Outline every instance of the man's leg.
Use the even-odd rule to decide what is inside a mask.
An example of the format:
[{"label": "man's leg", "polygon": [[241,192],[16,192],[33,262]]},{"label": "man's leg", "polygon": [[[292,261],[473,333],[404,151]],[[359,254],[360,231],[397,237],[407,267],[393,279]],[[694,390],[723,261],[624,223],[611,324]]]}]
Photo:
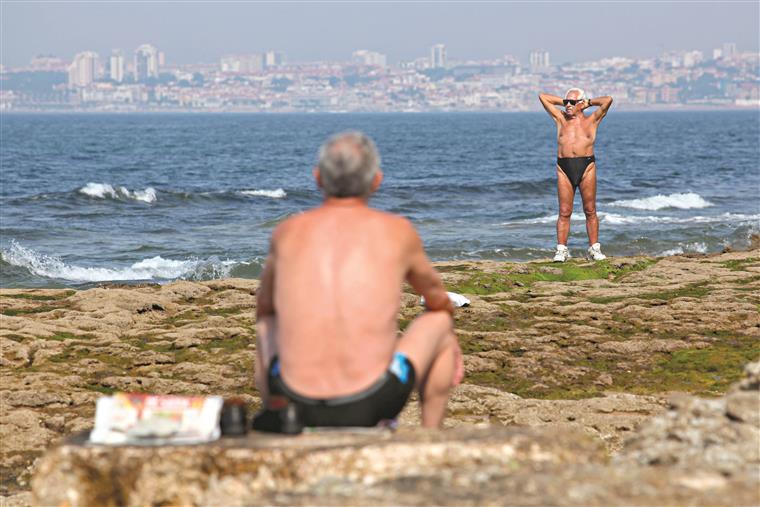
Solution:
[{"label": "man's leg", "polygon": [[458,342],[453,330],[453,319],[447,311],[428,311],[416,318],[398,342],[397,351],[403,353],[414,366],[417,379],[417,386],[420,397],[422,416],[422,426],[437,428],[442,424],[447,406],[449,391],[461,378],[461,354]]},{"label": "man's leg", "polygon": [[567,245],[570,227],[570,219],[572,214],[574,195],[575,191],[567,176],[558,166],[557,169],[557,186],[559,205],[559,211],[557,223],[557,243],[563,245]]},{"label": "man's leg", "polygon": [[596,190],[597,186],[596,179],[596,166],[593,162],[586,170],[579,186],[583,204],[584,211],[586,219],[586,228],[590,246],[598,242],[598,237],[599,223],[596,208]]},{"label": "man's leg", "polygon": [[276,320],[274,315],[257,318],[256,327],[256,334],[257,338],[255,362],[254,367],[254,379],[258,390],[264,402],[268,399],[268,387],[267,376],[269,367],[271,360],[277,352],[276,343]]}]

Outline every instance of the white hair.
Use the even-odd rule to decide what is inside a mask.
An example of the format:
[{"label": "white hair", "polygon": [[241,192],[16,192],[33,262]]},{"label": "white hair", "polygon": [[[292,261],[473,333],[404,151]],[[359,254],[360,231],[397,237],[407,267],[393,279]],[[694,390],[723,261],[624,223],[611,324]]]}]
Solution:
[{"label": "white hair", "polygon": [[374,142],[367,136],[360,132],[353,131],[338,134],[332,137],[320,147],[318,167],[320,172],[323,189],[328,196],[335,197],[363,197],[370,194],[373,180],[379,168],[380,158]]},{"label": "white hair", "polygon": [[584,90],[576,87],[568,89],[565,95],[565,99],[572,92],[578,92],[580,95],[579,99],[582,100],[587,100],[587,96]]}]

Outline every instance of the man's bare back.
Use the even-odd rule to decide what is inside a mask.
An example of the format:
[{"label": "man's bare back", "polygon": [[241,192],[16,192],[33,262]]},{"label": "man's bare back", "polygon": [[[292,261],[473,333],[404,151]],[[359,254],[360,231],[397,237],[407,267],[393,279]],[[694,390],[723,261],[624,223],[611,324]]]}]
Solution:
[{"label": "man's bare back", "polygon": [[355,199],[328,199],[323,206],[290,219],[277,228],[273,236],[274,270],[277,274],[274,287],[275,305],[278,309],[280,357],[286,383],[306,395],[318,398],[351,394],[368,386],[384,371],[396,345],[397,318],[401,288],[407,274],[416,236],[412,227],[405,219],[372,209]]},{"label": "man's bare back", "polygon": [[[257,345],[256,382],[267,408],[257,421],[263,421],[278,406],[295,404],[305,425],[372,425],[397,415],[415,386],[420,394],[423,426],[438,427],[443,422],[449,389],[461,381],[464,372],[461,353],[453,328],[453,308],[438,274],[429,261],[417,232],[407,219],[369,208],[367,201],[383,180],[376,149],[370,139],[359,133],[346,133],[333,138],[320,150],[320,162],[313,175],[326,196],[322,206],[286,220],[273,232],[270,250],[257,294]],[[406,281],[426,299],[427,312],[417,317],[399,338],[397,324],[402,285]]]}]

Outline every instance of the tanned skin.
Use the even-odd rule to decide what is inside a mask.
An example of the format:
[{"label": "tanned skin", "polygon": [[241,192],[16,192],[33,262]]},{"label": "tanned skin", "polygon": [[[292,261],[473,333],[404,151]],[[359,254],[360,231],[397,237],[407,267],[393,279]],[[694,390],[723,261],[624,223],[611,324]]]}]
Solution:
[{"label": "tanned skin", "polygon": [[[426,256],[421,239],[410,222],[404,218],[369,208],[367,198],[325,198],[321,206],[288,219],[275,229],[257,297],[257,362],[255,370],[257,386],[266,401],[267,395],[266,373],[272,357],[278,354],[283,380],[299,394],[316,398],[332,398],[357,393],[374,383],[388,367],[395,351],[403,352],[415,368],[422,409],[422,425],[428,427],[440,427],[444,418],[450,389],[461,381],[464,373],[461,351],[453,329],[453,308],[438,274]],[[397,323],[402,285],[406,281],[426,299],[427,311],[415,319],[399,339]],[[372,193],[378,188],[383,174],[378,171],[372,186]],[[317,184],[321,186],[319,170],[314,169]]]},{"label": "tanned skin", "polygon": [[[557,126],[557,141],[558,147],[557,156],[561,158],[590,156],[594,154],[594,145],[598,126],[607,113],[613,101],[612,97],[607,96],[585,100],[574,105],[568,104],[562,111],[555,106],[563,106],[563,99],[557,96],[541,93],[539,98],[544,108],[554,120]],[[599,223],[596,211],[596,166],[593,162],[586,170],[579,186],[586,218],[586,228],[590,246],[598,242]],[[563,171],[557,166],[559,210],[557,225],[557,244],[567,245],[574,197],[574,188]],[[581,93],[572,90],[566,98],[578,100]],[[587,115],[582,112],[592,106],[599,106],[592,114]]]}]

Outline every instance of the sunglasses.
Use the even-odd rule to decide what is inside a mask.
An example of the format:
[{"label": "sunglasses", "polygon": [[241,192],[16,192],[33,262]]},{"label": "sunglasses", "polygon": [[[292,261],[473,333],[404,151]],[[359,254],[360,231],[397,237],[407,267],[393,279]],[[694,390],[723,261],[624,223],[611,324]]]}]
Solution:
[{"label": "sunglasses", "polygon": [[563,99],[563,105],[567,106],[568,105],[575,105],[578,103],[584,102],[582,101],[584,100],[576,99]]}]

